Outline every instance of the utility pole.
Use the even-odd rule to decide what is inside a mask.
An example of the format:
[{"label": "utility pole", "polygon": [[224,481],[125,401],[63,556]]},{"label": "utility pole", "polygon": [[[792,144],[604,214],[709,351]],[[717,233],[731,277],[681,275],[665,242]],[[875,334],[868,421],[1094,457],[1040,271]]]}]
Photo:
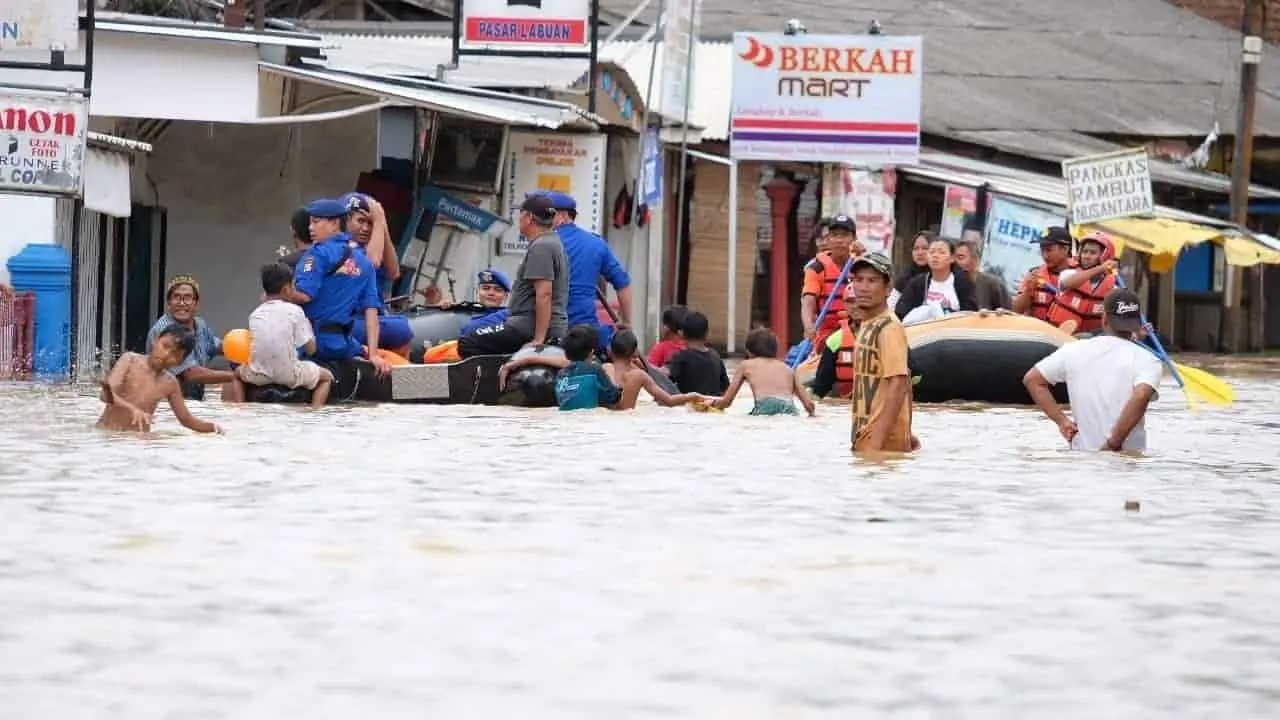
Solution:
[{"label": "utility pole", "polygon": [[[1261,20],[1262,0],[1246,0],[1242,20],[1242,49],[1237,124],[1232,162],[1232,183],[1230,197],[1232,220],[1238,226],[1245,227],[1247,223],[1253,142],[1253,134],[1259,65],[1263,46]],[[1223,332],[1220,340],[1223,352],[1234,353],[1242,350],[1242,338],[1245,327],[1242,299],[1243,268],[1226,266],[1223,303]]]}]

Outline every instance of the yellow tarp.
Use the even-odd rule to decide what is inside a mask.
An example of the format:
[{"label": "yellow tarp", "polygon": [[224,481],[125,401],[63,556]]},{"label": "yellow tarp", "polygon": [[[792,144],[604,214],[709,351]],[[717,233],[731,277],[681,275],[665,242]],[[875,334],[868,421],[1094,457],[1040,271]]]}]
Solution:
[{"label": "yellow tarp", "polygon": [[1225,252],[1227,264],[1234,266],[1249,267],[1261,264],[1280,264],[1280,252],[1262,244],[1248,237],[1240,236],[1224,237],[1221,243]]},{"label": "yellow tarp", "polygon": [[1128,248],[1151,256],[1150,269],[1157,273],[1166,273],[1173,269],[1181,250],[1210,240],[1224,246],[1227,265],[1247,267],[1259,264],[1280,264],[1280,252],[1241,234],[1236,230],[1208,226],[1185,221],[1159,217],[1145,218],[1131,217],[1110,220],[1094,224],[1072,227],[1077,238],[1094,230],[1104,232],[1115,241],[1117,256]]}]

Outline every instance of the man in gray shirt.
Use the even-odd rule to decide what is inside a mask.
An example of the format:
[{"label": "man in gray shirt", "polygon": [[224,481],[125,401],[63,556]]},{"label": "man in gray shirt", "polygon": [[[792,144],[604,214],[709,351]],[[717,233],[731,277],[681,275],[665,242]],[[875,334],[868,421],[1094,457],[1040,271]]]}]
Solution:
[{"label": "man in gray shirt", "polygon": [[543,195],[529,195],[522,203],[518,222],[520,234],[529,240],[526,253],[518,269],[508,304],[509,316],[502,324],[481,328],[458,339],[458,353],[463,358],[481,355],[505,355],[514,353],[527,345],[540,345],[562,338],[567,329],[567,313],[569,272],[568,263],[561,240],[552,228],[557,212],[550,198]]}]

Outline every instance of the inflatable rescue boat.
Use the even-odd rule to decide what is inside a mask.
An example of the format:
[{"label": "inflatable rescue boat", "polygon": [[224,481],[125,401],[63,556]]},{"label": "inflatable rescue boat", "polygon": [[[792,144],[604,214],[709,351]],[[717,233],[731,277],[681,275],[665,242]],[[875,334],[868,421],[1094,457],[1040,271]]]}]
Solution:
[{"label": "inflatable rescue boat", "polygon": [[[956,312],[940,318],[906,326],[913,379],[914,401],[921,403],[960,401],[1015,405],[1033,405],[1022,381],[1024,375],[1039,361],[1075,338],[1052,325],[1034,318],[1005,311]],[[796,369],[802,382],[810,382],[819,362],[815,356]],[[1063,403],[1067,401],[1065,383],[1053,387],[1054,398]]]}]

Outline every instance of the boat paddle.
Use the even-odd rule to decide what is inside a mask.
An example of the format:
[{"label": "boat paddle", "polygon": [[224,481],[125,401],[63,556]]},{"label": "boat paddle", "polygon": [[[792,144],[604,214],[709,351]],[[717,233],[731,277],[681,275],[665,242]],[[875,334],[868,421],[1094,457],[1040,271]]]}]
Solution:
[{"label": "boat paddle", "polygon": [[[829,294],[814,323],[815,334],[825,318],[850,271],[855,258],[852,252],[843,267],[832,290]],[[807,336],[800,344],[800,352],[796,353],[789,366],[793,370],[806,360],[813,350],[813,343]]]},{"label": "boat paddle", "polygon": [[[637,354],[637,358],[643,368],[665,392],[672,395],[679,394],[679,389],[668,376],[652,367],[642,354]],[[596,296],[607,312],[615,327],[620,323],[620,319],[609,303],[603,291],[597,285],[596,290]]]}]

